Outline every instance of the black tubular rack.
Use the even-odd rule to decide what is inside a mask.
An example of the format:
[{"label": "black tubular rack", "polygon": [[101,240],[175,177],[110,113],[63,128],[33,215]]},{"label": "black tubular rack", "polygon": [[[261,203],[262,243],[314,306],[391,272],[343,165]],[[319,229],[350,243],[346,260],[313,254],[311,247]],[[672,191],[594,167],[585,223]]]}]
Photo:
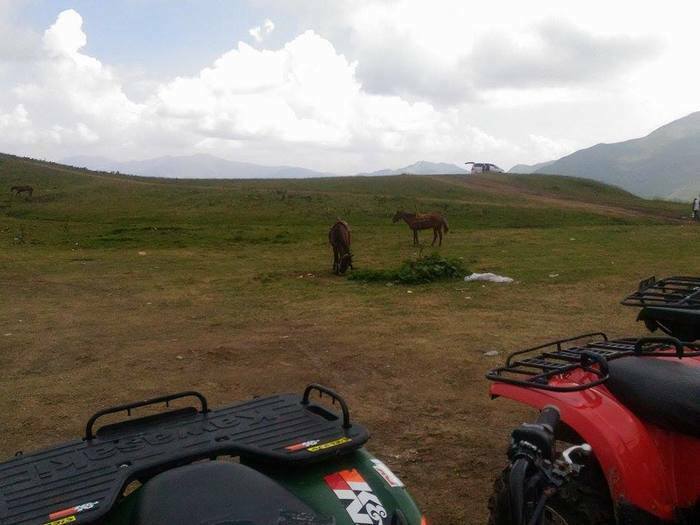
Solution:
[{"label": "black tubular rack", "polygon": [[[203,396],[196,392],[185,392],[101,410],[88,420],[83,438],[36,452],[19,455],[0,464],[0,525],[25,525],[50,523],[59,515],[70,515],[67,522],[79,524],[100,522],[118,500],[127,484],[134,480],[144,481],[164,470],[197,461],[226,455],[296,467],[350,452],[362,446],[370,438],[367,429],[350,421],[349,407],[337,393],[319,385],[309,385],[303,394],[288,394],[259,398],[211,410]],[[199,405],[173,409],[157,414],[105,425],[95,431],[97,421],[104,416],[156,404],[168,403],[183,398],[195,399]],[[314,391],[340,404],[341,414],[311,401],[310,396]]]},{"label": "black tubular rack", "polygon": [[[602,384],[609,378],[608,361],[632,355],[644,356],[683,357],[693,357],[700,356],[700,347],[690,343],[685,343],[671,337],[624,338],[611,340],[602,332],[596,332],[551,342],[515,352],[509,355],[504,366],[489,371],[486,377],[490,380],[528,388],[533,388],[550,391],[565,392],[580,391]],[[586,383],[560,383],[550,384],[550,380],[577,369],[591,373]]]},{"label": "black tubular rack", "polygon": [[622,305],[641,307],[664,307],[682,309],[700,309],[700,277],[676,276],[658,280],[654,277],[641,281],[638,290],[627,297],[622,301]]}]

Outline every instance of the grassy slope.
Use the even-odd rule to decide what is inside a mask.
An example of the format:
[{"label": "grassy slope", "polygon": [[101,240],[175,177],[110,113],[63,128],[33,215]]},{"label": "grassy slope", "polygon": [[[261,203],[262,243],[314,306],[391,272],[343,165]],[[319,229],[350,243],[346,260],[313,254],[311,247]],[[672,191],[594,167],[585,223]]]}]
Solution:
[{"label": "grassy slope", "polygon": [[[633,315],[616,304],[637,280],[653,273],[697,273],[698,228],[677,220],[686,207],[642,200],[620,190],[581,179],[533,176],[352,178],[278,181],[165,181],[103,175],[0,156],[0,187],[30,183],[38,189],[32,202],[0,196],[0,408],[3,435],[0,457],[80,434],[87,415],[102,406],[192,388],[207,392],[213,405],[273,391],[297,391],[314,380],[341,390],[352,404],[353,414],[373,430],[372,447],[404,478],[434,523],[483,523],[490,483],[502,464],[507,431],[529,415],[506,400],[489,401],[483,373],[503,358],[484,358],[484,350],[506,351],[551,337],[604,328],[615,334],[639,333]],[[414,287],[370,285],[331,276],[326,230],[337,215],[349,220],[353,228],[355,257],[358,268],[388,268],[415,254],[406,225],[392,225],[389,217],[398,208],[445,211],[451,226],[441,253],[463,259],[469,269],[493,271],[515,277],[518,283],[505,287],[451,281]]]},{"label": "grassy slope", "polygon": [[444,177],[418,177],[414,176],[266,181],[180,181],[104,175],[0,156],[0,171],[3,186],[31,183],[37,190],[32,202],[7,198],[0,202],[4,217],[0,242],[11,242],[21,226],[25,241],[39,245],[67,245],[77,242],[86,247],[136,246],[146,242],[150,247],[225,246],[240,243],[286,243],[317,235],[338,215],[357,227],[389,228],[387,218],[397,209],[438,209],[448,216],[452,227],[461,229],[514,228],[651,223],[665,222],[667,217],[680,214],[682,208],[673,204],[644,201],[618,189],[587,180],[536,176]]}]

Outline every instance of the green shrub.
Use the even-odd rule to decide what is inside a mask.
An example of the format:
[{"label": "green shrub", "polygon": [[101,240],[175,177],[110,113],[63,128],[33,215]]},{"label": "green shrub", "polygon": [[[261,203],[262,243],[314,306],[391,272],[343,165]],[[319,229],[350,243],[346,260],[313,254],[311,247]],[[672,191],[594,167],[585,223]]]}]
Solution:
[{"label": "green shrub", "polygon": [[414,260],[405,260],[398,269],[390,270],[382,270],[362,269],[353,271],[348,279],[367,282],[391,282],[403,284],[422,284],[445,279],[461,279],[467,272],[461,260],[444,258],[437,253]]}]

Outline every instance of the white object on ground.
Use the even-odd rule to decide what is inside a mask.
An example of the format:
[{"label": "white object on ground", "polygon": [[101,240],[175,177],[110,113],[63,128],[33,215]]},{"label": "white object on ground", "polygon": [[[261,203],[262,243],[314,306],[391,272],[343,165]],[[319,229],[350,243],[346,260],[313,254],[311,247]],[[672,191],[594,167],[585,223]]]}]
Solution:
[{"label": "white object on ground", "polygon": [[492,273],[472,273],[471,275],[465,276],[464,280],[468,282],[473,281],[486,281],[498,283],[512,283],[513,279],[509,277],[502,276]]}]

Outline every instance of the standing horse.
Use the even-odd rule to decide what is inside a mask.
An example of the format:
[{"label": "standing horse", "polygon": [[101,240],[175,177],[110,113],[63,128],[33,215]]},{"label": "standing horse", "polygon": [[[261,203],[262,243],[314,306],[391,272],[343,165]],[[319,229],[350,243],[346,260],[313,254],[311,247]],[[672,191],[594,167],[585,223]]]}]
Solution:
[{"label": "standing horse", "polygon": [[434,236],[431,246],[433,246],[439,237],[439,246],[441,246],[443,237],[443,230],[446,234],[449,230],[446,219],[439,213],[430,213],[424,214],[414,213],[410,213],[402,211],[397,211],[393,218],[393,224],[402,219],[405,221],[413,232],[414,245],[418,245],[418,230],[433,229]]},{"label": "standing horse", "polygon": [[18,196],[22,193],[27,193],[30,199],[32,197],[33,191],[33,187],[28,185],[20,185],[18,186],[12,186],[10,191],[14,193],[14,194]]},{"label": "standing horse", "polygon": [[348,267],[352,270],[352,254],[350,250],[351,244],[351,235],[348,223],[339,219],[331,228],[329,232],[329,241],[333,249],[334,258],[333,265],[333,272],[337,275],[342,275],[347,271]]}]

